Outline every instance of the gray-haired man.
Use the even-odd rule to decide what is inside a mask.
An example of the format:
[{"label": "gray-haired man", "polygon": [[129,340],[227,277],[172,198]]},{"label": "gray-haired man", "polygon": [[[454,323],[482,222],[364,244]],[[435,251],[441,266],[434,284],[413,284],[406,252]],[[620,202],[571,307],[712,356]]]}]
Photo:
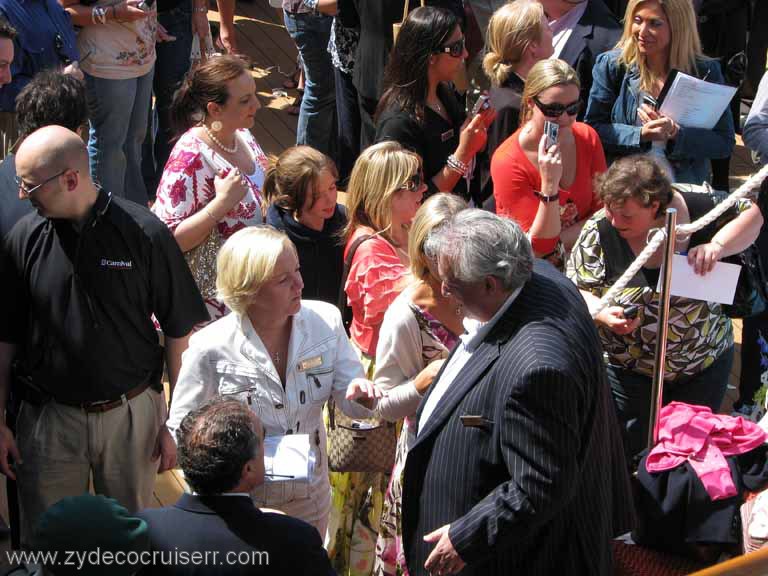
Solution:
[{"label": "gray-haired man", "polygon": [[610,539],[627,526],[619,506],[630,501],[626,471],[597,332],[580,294],[568,280],[547,263],[534,260],[529,241],[516,223],[480,210],[466,210],[458,214],[426,247],[437,259],[444,291],[460,301],[470,319],[466,331],[419,408],[417,440],[406,459],[403,502],[403,538],[410,574],[508,574],[545,575],[561,573],[599,575],[611,573]]}]

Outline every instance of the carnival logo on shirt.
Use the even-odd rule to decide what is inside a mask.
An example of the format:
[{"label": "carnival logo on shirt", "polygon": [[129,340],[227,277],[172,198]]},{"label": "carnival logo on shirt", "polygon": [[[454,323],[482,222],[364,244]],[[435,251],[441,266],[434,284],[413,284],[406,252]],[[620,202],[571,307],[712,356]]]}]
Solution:
[{"label": "carnival logo on shirt", "polygon": [[128,270],[133,268],[133,264],[131,260],[114,260],[107,258],[102,258],[100,262],[101,266],[106,268]]}]

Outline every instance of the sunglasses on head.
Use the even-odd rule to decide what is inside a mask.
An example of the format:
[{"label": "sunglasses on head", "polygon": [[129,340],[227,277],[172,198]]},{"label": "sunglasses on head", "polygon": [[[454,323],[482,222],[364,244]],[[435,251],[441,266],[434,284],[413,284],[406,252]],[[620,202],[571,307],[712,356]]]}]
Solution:
[{"label": "sunglasses on head", "polygon": [[402,189],[413,192],[417,191],[421,187],[424,182],[424,178],[422,172],[417,172],[409,177],[409,179],[401,186],[401,190]]},{"label": "sunglasses on head", "polygon": [[465,39],[463,35],[460,39],[450,44],[441,47],[436,50],[437,53],[446,53],[455,58],[459,58],[463,55],[465,47]]},{"label": "sunglasses on head", "polygon": [[544,116],[551,118],[559,118],[563,113],[567,113],[569,116],[573,116],[577,115],[580,109],[581,102],[578,100],[569,104],[565,105],[559,103],[547,104],[543,104],[537,97],[533,97],[532,99],[537,108],[541,111]]}]

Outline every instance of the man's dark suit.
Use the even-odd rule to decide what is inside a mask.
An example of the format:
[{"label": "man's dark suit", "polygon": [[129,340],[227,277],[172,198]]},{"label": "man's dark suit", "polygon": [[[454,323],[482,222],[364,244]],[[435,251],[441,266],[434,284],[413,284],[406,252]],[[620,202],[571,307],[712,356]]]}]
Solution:
[{"label": "man's dark suit", "polygon": [[[137,515],[147,521],[153,551],[162,552],[162,558],[174,559],[174,554],[200,552],[202,557],[208,552],[207,562],[195,564],[182,562],[164,563],[156,562],[143,570],[140,574],[183,576],[234,576],[259,574],[328,576],[335,575],[316,529],[303,521],[281,514],[261,512],[252,502],[250,497],[243,495],[202,497],[184,494],[174,506],[164,508],[144,510]],[[231,562],[237,558],[250,559],[248,563]],[[254,552],[267,552],[260,556]]]},{"label": "man's dark suit", "polygon": [[[403,541],[411,575],[425,574],[424,563],[435,544],[423,543],[423,535],[451,523],[449,535],[454,548],[468,565],[461,575],[523,574],[527,576],[563,574],[597,576],[611,573],[610,538],[630,520],[622,505],[631,502],[619,431],[606,378],[599,336],[580,293],[566,278],[547,263],[536,261],[532,278],[475,351],[435,407],[408,454],[404,474],[403,515]],[[471,426],[463,425],[461,416],[477,416]]]},{"label": "man's dark suit", "polygon": [[587,0],[588,4],[584,13],[576,25],[561,52],[559,58],[569,64],[577,72],[581,82],[581,93],[582,107],[578,117],[580,121],[584,116],[592,83],[592,70],[598,55],[614,48],[621,35],[621,27],[611,11],[602,0]]}]

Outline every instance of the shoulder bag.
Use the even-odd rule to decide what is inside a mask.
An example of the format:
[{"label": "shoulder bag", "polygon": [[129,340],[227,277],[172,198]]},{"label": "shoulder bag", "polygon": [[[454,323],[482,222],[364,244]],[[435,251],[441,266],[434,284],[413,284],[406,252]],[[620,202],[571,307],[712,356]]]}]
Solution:
[{"label": "shoulder bag", "polygon": [[336,407],[332,396],[328,402],[328,456],[329,470],[336,472],[372,472],[391,473],[394,464],[396,451],[397,435],[395,423],[380,419],[355,420],[345,415]]}]

